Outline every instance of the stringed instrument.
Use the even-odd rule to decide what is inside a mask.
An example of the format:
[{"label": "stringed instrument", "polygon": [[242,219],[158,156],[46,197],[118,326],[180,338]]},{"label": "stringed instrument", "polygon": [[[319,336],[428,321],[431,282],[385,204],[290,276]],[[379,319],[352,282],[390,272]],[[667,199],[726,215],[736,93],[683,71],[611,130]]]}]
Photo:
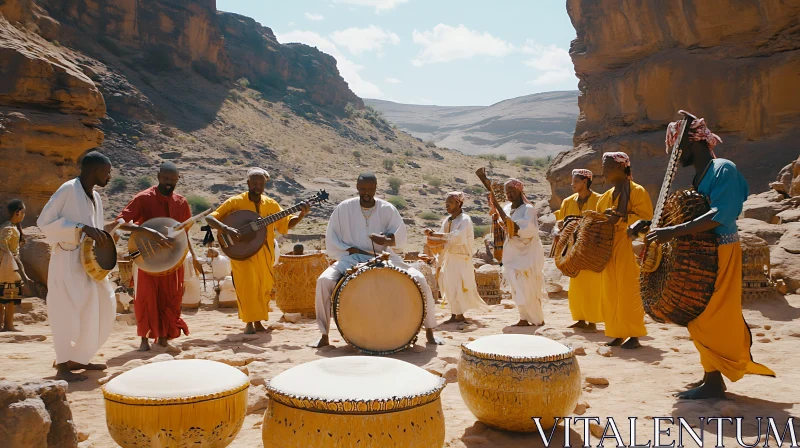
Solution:
[{"label": "stringed instrument", "polygon": [[[283,211],[261,218],[257,213],[247,210],[238,210],[223,218],[222,223],[237,230],[241,236],[240,241],[235,241],[228,235],[218,230],[217,235],[221,249],[225,255],[234,260],[241,261],[248,259],[257,253],[266,242],[268,226],[301,210],[301,202]],[[320,190],[316,195],[304,201],[310,205],[327,201],[329,194],[324,190]]]},{"label": "stringed instrument", "polygon": [[[696,118],[691,114],[681,111],[685,118],[679,122],[678,136],[673,146],[663,182],[661,188],[654,212],[652,221],[646,221],[640,220],[633,224],[629,229],[641,229],[637,232],[638,236],[642,236],[648,232],[650,228],[659,228],[663,224],[662,219],[665,204],[669,196],[669,191],[674,180],[679,164],[680,159],[682,152],[681,144],[687,136],[692,123]],[[642,272],[651,273],[655,271],[659,266],[661,262],[663,254],[661,245],[655,244],[645,247],[636,259]]]},{"label": "stringed instrument", "polygon": [[[494,258],[500,263],[502,262],[504,243],[507,233],[511,236],[515,236],[515,227],[513,222],[508,216],[505,222],[501,223],[497,217],[493,216],[492,228],[493,238],[493,244],[494,248],[493,253]],[[489,192],[492,199],[499,204],[498,195],[505,201],[505,192],[499,184],[493,184],[488,178],[486,174],[486,169],[482,167],[477,170],[476,174],[484,186]]]},{"label": "stringed instrument", "polygon": [[172,247],[163,247],[153,238],[145,234],[132,235],[128,242],[128,250],[132,261],[136,264],[138,268],[152,275],[159,276],[167,275],[179,269],[182,265],[188,253],[190,243],[185,231],[192,223],[211,213],[213,209],[209,209],[181,223],[169,217],[157,217],[148,220],[139,226],[152,229],[166,236],[172,240]]}]

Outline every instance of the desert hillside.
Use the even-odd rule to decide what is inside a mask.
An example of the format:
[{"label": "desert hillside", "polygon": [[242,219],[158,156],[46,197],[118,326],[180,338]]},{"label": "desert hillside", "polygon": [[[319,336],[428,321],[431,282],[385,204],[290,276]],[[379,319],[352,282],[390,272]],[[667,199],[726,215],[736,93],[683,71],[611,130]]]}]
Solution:
[{"label": "desert hillside", "polygon": [[382,100],[366,99],[365,103],[383,113],[389,121],[416,137],[469,154],[505,155],[511,158],[522,156],[537,158],[552,156],[572,148],[572,136],[578,114],[577,101],[578,91],[540,93],[506,100],[487,107],[454,107],[400,104]]},{"label": "desert hillside", "polygon": [[[137,191],[154,183],[157,166],[167,159],[176,162],[184,175],[177,191],[189,197],[197,210],[217,204],[245,188],[245,171],[252,166],[265,167],[273,176],[267,192],[287,207],[323,188],[331,194],[331,204],[315,211],[310,219],[295,230],[307,236],[291,238],[318,241],[334,204],[354,194],[354,180],[361,171],[374,171],[380,176],[380,195],[397,204],[410,226],[415,244],[421,240],[422,227],[435,224],[443,215],[443,193],[456,188],[471,191],[478,200],[469,204],[476,214],[484,211],[483,193],[473,171],[488,162],[427,144],[391,126],[380,114],[366,108],[340,76],[334,58],[304,44],[280,43],[270,29],[244,16],[216,11],[214,2],[169,1],[140,3],[105,1],[97,5],[80,0],[64,2],[19,0],[0,3],[0,152],[0,175],[6,180],[0,188],[0,201],[19,196],[29,204],[28,224],[33,222],[47,199],[61,182],[76,174],[76,158],[93,147],[112,157],[115,179],[103,190],[109,220]],[[541,168],[529,168],[525,173],[500,160],[493,161],[492,175],[522,175],[532,184],[529,191],[541,200],[546,192]],[[396,190],[389,189],[389,177],[399,186]]]}]

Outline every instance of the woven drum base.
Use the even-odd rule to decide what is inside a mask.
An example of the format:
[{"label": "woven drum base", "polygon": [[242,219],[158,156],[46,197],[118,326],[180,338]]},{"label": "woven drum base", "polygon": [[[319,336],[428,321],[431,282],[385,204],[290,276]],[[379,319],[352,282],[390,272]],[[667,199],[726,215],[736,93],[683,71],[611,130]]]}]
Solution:
[{"label": "woven drum base", "polygon": [[[103,389],[108,430],[115,442],[124,448],[181,448],[193,446],[213,448],[224,448],[232,442],[242,427],[247,408],[249,381],[246,376],[235,368],[216,362],[201,360],[180,360],[146,365],[127,372],[109,382]],[[148,385],[153,387],[148,393]]]},{"label": "woven drum base", "polygon": [[445,427],[441,399],[415,408],[394,412],[371,414],[341,415],[296,409],[271,400],[264,418],[262,433],[264,448],[362,447],[367,448],[395,447],[400,448],[439,448],[444,445]]},{"label": "woven drum base", "polygon": [[315,296],[317,279],[328,267],[329,263],[324,253],[311,253],[302,255],[293,255],[281,254],[277,264],[274,269],[275,273],[275,287],[276,293],[275,298],[277,306],[284,313],[300,313],[307,316],[315,317]]},{"label": "woven drum base", "polygon": [[493,335],[463,345],[458,368],[458,384],[464,402],[477,419],[488,426],[503,430],[522,432],[534,432],[538,430],[533,417],[540,417],[543,429],[554,427],[556,418],[571,415],[581,393],[581,371],[571,348],[543,337],[526,335]]}]

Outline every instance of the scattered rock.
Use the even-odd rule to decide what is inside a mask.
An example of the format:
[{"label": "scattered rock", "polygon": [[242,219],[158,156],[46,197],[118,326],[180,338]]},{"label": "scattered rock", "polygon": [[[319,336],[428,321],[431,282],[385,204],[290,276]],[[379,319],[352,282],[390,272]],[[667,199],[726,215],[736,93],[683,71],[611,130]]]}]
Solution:
[{"label": "scattered rock", "polygon": [[778,279],[775,283],[775,290],[781,294],[781,295],[785,295],[789,293],[789,289],[788,287],[783,279]]},{"label": "scattered rock", "polygon": [[288,322],[293,323],[297,323],[301,321],[302,319],[302,314],[300,313],[286,313],[283,315],[283,319]]},{"label": "scattered rock", "polygon": [[437,376],[444,377],[448,364],[447,362],[438,358],[434,358],[434,359],[424,366],[423,365],[423,369]]},{"label": "scattered rock", "polygon": [[48,444],[47,436],[52,423],[49,415],[42,400],[35,398],[30,398],[11,403],[0,410],[0,440],[4,440],[3,446],[11,448],[46,448]]},{"label": "scattered rock", "polygon": [[770,343],[771,341],[771,339],[767,338],[761,338],[763,339],[758,339],[758,342],[763,343]]},{"label": "scattered rock", "polygon": [[423,345],[416,344],[412,346],[411,351],[414,353],[421,353],[425,351],[426,349],[427,348]]},{"label": "scattered rock", "polygon": [[247,414],[251,414],[256,413],[267,408],[269,400],[266,389],[264,385],[259,385],[255,386],[251,385],[249,388],[248,397],[248,403]]},{"label": "scattered rock", "polygon": [[225,342],[240,343],[253,341],[259,339],[260,337],[259,335],[243,334],[232,334],[225,337]]},{"label": "scattered rock", "polygon": [[761,336],[765,336],[765,333],[761,332],[759,332],[755,334],[757,335],[755,336],[763,337]]},{"label": "scattered rock", "polygon": [[448,364],[444,370],[444,375],[443,375],[445,379],[447,384],[454,383],[458,381],[458,372],[457,365],[452,364]]},{"label": "scattered rock", "polygon": [[80,443],[85,441],[89,439],[90,435],[84,432],[79,431],[78,434],[78,442]]},{"label": "scattered rock", "polygon": [[573,348],[575,356],[576,355],[581,356],[585,356],[586,354],[585,348],[582,346],[574,346]]},{"label": "scattered rock", "polygon": [[586,377],[585,380],[587,383],[598,386],[604,386],[609,385],[609,381],[607,378],[601,377]]},{"label": "scattered rock", "polygon": [[740,234],[748,234],[756,236],[766,241],[768,245],[773,245],[782,237],[785,232],[785,226],[769,224],[759,220],[748,218],[737,220],[737,226],[739,229]]},{"label": "scattered rock", "polygon": [[148,360],[148,363],[156,363],[160,362],[171,361],[175,358],[171,355],[166,353],[162,353],[153,357]]},{"label": "scattered rock", "polygon": [[590,431],[593,436],[599,438],[603,436],[604,428],[604,427],[599,425],[595,423],[590,423]]},{"label": "scattered rock", "polygon": [[574,414],[579,415],[583,415],[586,413],[588,406],[585,402],[581,402],[583,403],[578,403],[573,411]]},{"label": "scattered rock", "polygon": [[764,328],[766,330],[771,330],[772,328],[772,326],[770,325],[765,325]]},{"label": "scattered rock", "polygon": [[613,353],[610,347],[604,346],[597,348],[597,354],[598,354],[604,357],[609,357],[613,356]]}]

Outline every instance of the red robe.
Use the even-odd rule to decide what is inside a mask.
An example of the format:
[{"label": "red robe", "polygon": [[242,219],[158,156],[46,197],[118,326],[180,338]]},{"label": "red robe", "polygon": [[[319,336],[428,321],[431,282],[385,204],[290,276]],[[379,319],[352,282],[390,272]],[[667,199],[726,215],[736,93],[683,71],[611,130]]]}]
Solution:
[{"label": "red robe", "polygon": [[[182,265],[178,270],[165,276],[153,276],[139,269],[135,296],[134,307],[137,323],[137,336],[155,338],[164,337],[171,339],[179,337],[182,330],[185,335],[189,334],[188,326],[181,317],[181,305],[184,288],[184,269]],[[179,222],[183,222],[191,218],[191,211],[187,200],[182,196],[175,193],[168,197],[158,192],[157,187],[152,187],[137,194],[116,218],[139,225],[152,218],[161,217],[169,217]]]}]

